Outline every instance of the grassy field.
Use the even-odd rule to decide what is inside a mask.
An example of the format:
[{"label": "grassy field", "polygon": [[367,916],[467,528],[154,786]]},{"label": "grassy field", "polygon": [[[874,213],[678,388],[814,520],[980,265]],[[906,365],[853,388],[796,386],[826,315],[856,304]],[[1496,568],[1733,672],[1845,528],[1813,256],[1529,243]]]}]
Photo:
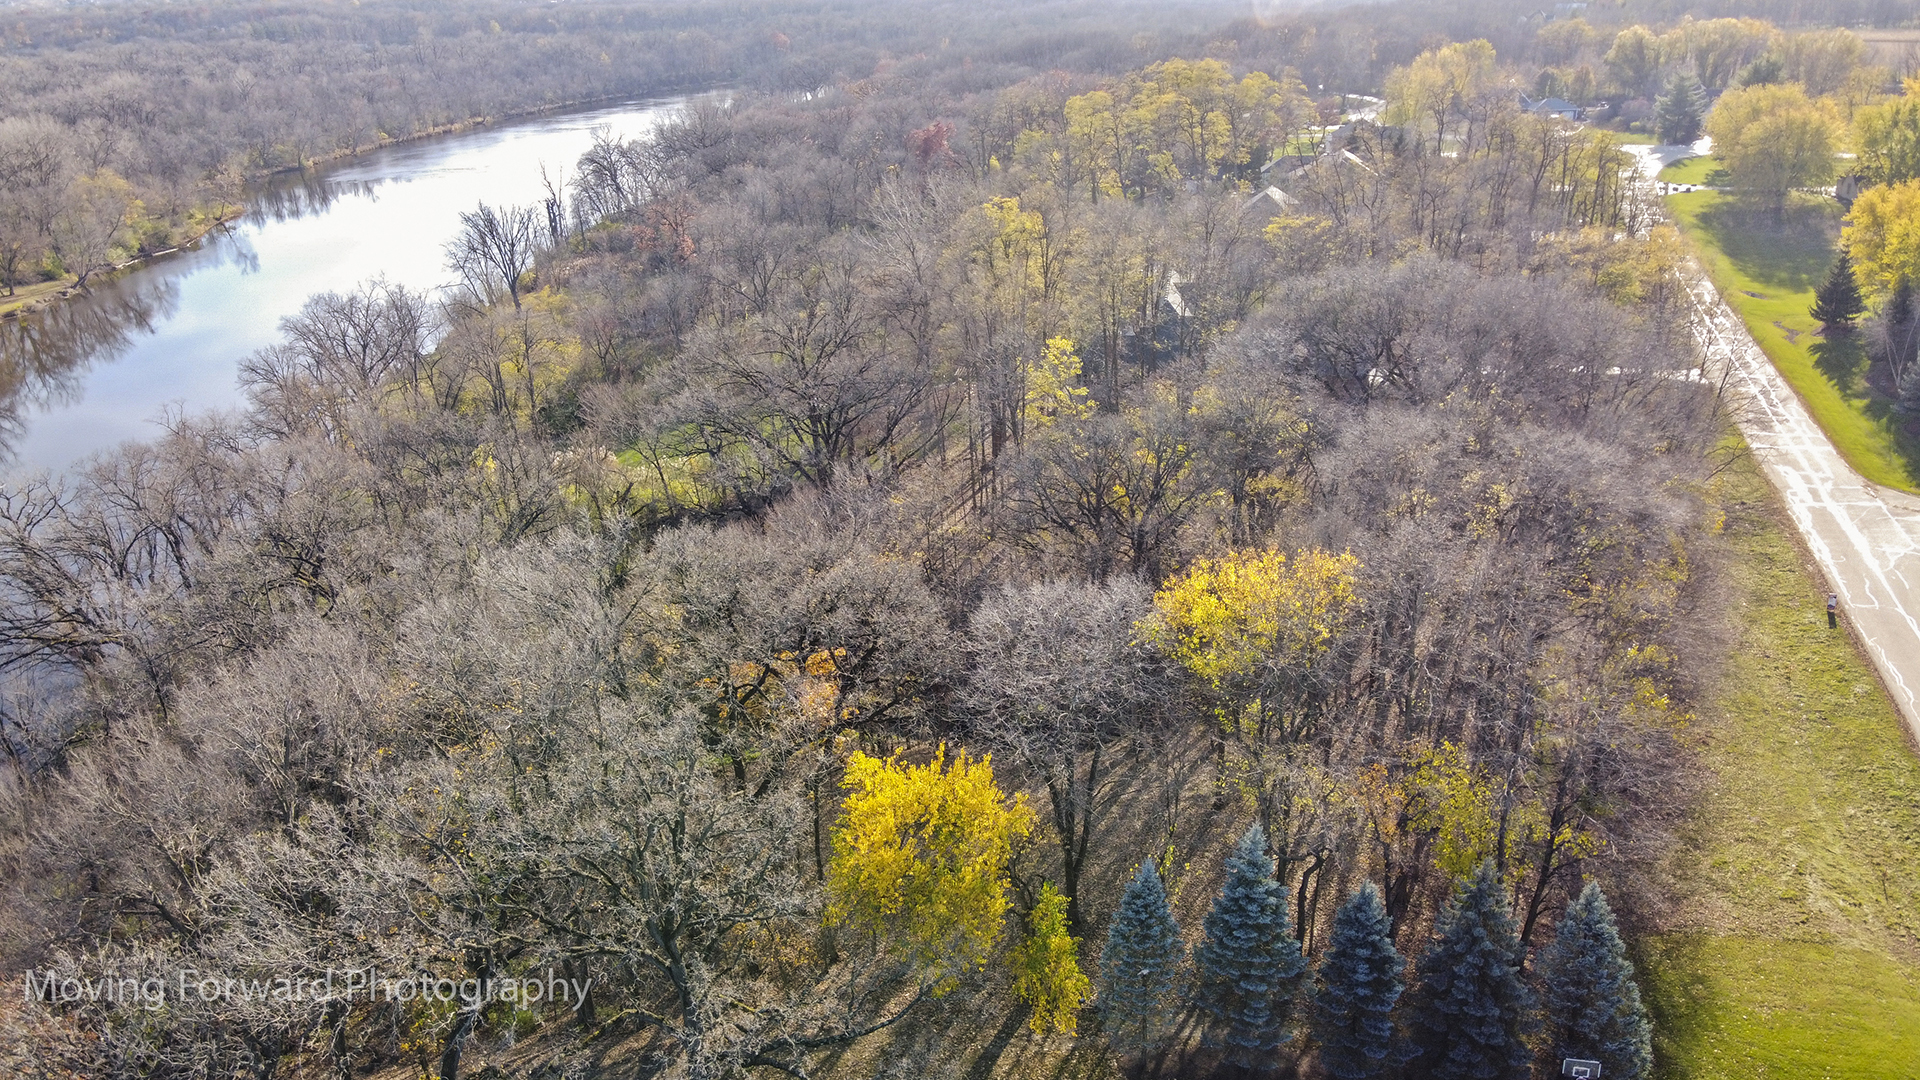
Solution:
[{"label": "grassy field", "polygon": [[[1819,324],[1808,314],[1815,288],[1826,276],[1836,255],[1842,208],[1833,200],[1799,197],[1781,214],[1749,205],[1723,192],[1695,192],[1667,196],[1667,206],[1718,288],[1848,462],[1870,481],[1909,492],[1920,492],[1920,440],[1898,430],[1890,401],[1867,386],[1868,359],[1859,334],[1830,342],[1816,333]],[[1662,179],[1672,179],[1671,172],[1711,158],[1695,158],[1663,171]]]},{"label": "grassy field", "polygon": [[1730,178],[1717,159],[1705,156],[1688,158],[1669,165],[1660,172],[1659,179],[1672,183],[1695,185],[1720,185]]},{"label": "grassy field", "polygon": [[1884,692],[1845,632],[1826,628],[1822,584],[1809,567],[1771,490],[1750,463],[1728,476],[1724,492],[1731,557],[1725,570],[1733,601],[1730,663],[1699,716],[1710,779],[1675,863],[1680,914],[1673,933],[1642,943],[1643,984],[1657,1021],[1657,1054],[1665,1077],[1688,1080],[1819,1077],[1831,1080],[1909,1080],[1920,1075],[1920,765]]}]

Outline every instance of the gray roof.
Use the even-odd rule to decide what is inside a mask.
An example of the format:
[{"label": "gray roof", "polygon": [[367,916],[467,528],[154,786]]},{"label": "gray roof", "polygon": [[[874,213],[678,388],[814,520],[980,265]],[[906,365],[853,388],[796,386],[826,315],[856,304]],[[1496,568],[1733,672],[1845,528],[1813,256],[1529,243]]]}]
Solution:
[{"label": "gray roof", "polygon": [[1299,200],[1276,187],[1270,186],[1243,202],[1240,210],[1242,214],[1258,209],[1270,217],[1291,209],[1299,204]]}]

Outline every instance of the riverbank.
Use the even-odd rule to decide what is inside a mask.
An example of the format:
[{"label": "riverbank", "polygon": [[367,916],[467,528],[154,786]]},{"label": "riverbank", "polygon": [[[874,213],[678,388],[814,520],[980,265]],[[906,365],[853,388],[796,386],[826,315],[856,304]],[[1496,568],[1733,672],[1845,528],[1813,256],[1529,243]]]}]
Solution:
[{"label": "riverbank", "polygon": [[75,279],[69,276],[61,279],[16,286],[11,295],[0,296],[0,321],[18,318],[40,307],[66,296],[75,285]]},{"label": "riverbank", "polygon": [[416,292],[434,293],[450,282],[443,250],[461,228],[460,214],[477,204],[529,205],[545,197],[547,179],[574,166],[602,131],[620,139],[642,137],[676,111],[682,99],[653,99],[646,103],[565,112],[433,139],[250,190],[245,218],[208,234],[199,246],[72,292],[71,301],[29,320],[0,323],[15,349],[29,349],[42,384],[60,388],[32,410],[12,448],[20,468],[58,471],[128,439],[152,437],[155,419],[174,401],[196,411],[236,407],[245,401],[236,374],[246,357],[281,340],[279,326],[318,293],[351,291],[375,279]]},{"label": "riverbank", "polygon": [[[455,136],[501,124],[532,120],[564,113],[656,99],[668,99],[700,93],[728,93],[727,88],[698,90],[662,90],[565,102],[494,116],[473,117],[396,137],[384,136],[375,144],[338,151],[294,165],[254,174],[247,178],[249,185],[307,173],[313,170],[350,161],[376,151],[444,136]],[[159,259],[197,248],[213,231],[243,218],[248,207],[230,204],[212,212],[209,208],[197,208],[190,216],[213,213],[203,227],[171,247],[131,258],[92,275],[90,283],[115,279],[140,269]],[[15,295],[0,297],[0,321],[16,320],[43,308],[87,294],[88,287],[79,285],[73,274],[61,279],[17,287]]]},{"label": "riverbank", "polygon": [[585,110],[650,100],[733,92],[728,88],[688,89],[671,88],[637,93],[628,93],[571,101],[493,116],[474,117],[396,137],[383,135],[372,145],[341,150],[295,165],[286,166],[249,177],[249,182],[303,173],[322,166],[347,161],[371,152],[439,136],[456,135],[498,124],[534,119],[575,110]]},{"label": "riverbank", "polygon": [[[219,210],[189,237],[170,247],[131,258],[88,276],[95,281],[113,280],[124,274],[146,267],[156,260],[197,248],[212,232],[243,217],[246,207],[228,205]],[[14,296],[0,297],[0,320],[15,320],[47,306],[85,293],[88,287],[80,285],[76,276],[68,275],[64,278],[16,288]]]}]

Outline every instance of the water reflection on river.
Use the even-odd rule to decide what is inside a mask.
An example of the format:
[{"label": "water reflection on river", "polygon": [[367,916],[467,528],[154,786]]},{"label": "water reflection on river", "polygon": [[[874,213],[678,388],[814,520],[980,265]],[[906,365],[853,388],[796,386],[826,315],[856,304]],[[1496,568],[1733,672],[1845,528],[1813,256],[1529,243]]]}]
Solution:
[{"label": "water reflection on river", "polygon": [[86,302],[55,305],[32,317],[7,326],[0,334],[0,448],[16,445],[25,435],[32,417],[72,405],[82,399],[82,378],[89,362],[108,362],[124,353],[134,335],[151,333],[174,313],[179,291],[172,281],[156,279],[130,283]]},{"label": "water reflection on river", "polygon": [[172,406],[192,412],[236,406],[242,398],[234,377],[240,359],[277,339],[277,324],[317,291],[344,290],[378,276],[416,289],[447,284],[442,248],[458,227],[458,214],[478,203],[530,203],[543,195],[543,176],[567,174],[601,127],[622,138],[641,134],[679,101],[609,107],[538,118],[390,147],[312,174],[267,185],[250,198],[247,217],[202,244],[17,322],[0,323],[0,460],[11,456],[14,470],[63,469],[92,452],[157,433],[156,421]]}]

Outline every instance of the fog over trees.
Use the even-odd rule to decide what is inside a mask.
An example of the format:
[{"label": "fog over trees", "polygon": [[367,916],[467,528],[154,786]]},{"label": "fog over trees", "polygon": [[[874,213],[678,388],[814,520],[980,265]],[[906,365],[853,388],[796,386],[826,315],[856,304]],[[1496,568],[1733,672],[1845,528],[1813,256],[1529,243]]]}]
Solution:
[{"label": "fog over trees", "polygon": [[[611,94],[726,84],[634,142],[600,141],[534,207],[479,205],[445,255],[463,285],[437,297],[374,281],[314,297],[243,370],[248,408],[173,418],[164,437],[0,489],[1,962],[65,979],[165,980],[166,1008],[110,997],[0,996],[0,1049],[45,1076],[474,1075],[473,1060],[520,1046],[525,1075],[740,1075],[963,1074],[961,1048],[1008,1022],[1063,1033],[1092,986],[1081,1043],[1145,1073],[1184,1076],[1222,1063],[1343,1076],[1450,1049],[1442,1017],[1483,981],[1500,1006],[1490,1075],[1521,1075],[1581,1023],[1526,987],[1569,904],[1603,922],[1611,972],[1632,983],[1616,936],[1659,923],[1672,832],[1691,799],[1690,705],[1717,645],[1715,473],[1728,463],[1724,406],[1688,332],[1679,253],[1613,136],[1520,110],[1554,37],[1536,26],[1518,45],[1497,4],[1460,44],[1420,43],[1449,17],[1413,4],[1246,19],[1207,9],[478,5],[369,5],[11,12],[0,94],[0,161],[30,172],[51,145],[62,215],[117,177],[144,198],[201,206],[209,185],[453,121]],[[182,969],[246,981],[370,970],[454,987],[444,996],[173,994]],[[1422,1016],[1386,1051],[1398,961]],[[1331,943],[1341,963],[1318,977],[1349,997],[1388,987],[1385,1005],[1303,996]],[[1231,959],[1287,977],[1251,997],[1220,982]],[[553,978],[589,991],[531,1002],[513,988]],[[1118,946],[1153,961],[1129,977],[1101,955]],[[1370,119],[1341,97],[1385,89]]]}]

